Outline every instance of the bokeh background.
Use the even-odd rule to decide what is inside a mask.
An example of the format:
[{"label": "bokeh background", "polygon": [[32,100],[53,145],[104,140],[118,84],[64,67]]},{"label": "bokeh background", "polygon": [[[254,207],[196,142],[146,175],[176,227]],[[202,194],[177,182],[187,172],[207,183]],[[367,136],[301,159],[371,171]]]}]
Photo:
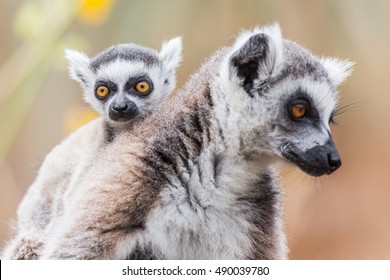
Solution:
[{"label": "bokeh background", "polygon": [[0,1],[0,248],[12,234],[10,224],[16,213],[17,206],[28,187],[32,182],[45,155],[71,131],[96,116],[83,101],[80,86],[68,78],[63,48],[74,48],[93,55],[113,44],[131,42],[158,48],[163,40],[182,34],[184,41],[184,61],[178,72],[178,86],[183,85],[188,75],[195,71],[205,57],[219,47],[231,43],[240,30],[277,21],[281,24],[285,37],[295,40],[318,55],[348,58],[356,62],[354,74],[342,87],[341,104],[352,104],[351,109],[337,119],[339,125],[332,128],[335,140],[343,160],[343,167],[332,176],[313,179],[291,166],[281,170],[281,185],[285,193],[285,223],[292,259],[390,259],[390,34],[390,2],[385,0],[325,0],[321,1],[201,0],[15,0]]}]

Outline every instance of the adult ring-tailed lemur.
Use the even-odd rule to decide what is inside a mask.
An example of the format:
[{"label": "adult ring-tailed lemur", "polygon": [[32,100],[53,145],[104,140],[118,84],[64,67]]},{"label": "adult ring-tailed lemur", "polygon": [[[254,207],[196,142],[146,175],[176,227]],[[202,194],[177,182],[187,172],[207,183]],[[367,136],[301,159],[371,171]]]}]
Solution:
[{"label": "adult ring-tailed lemur", "polygon": [[17,232],[6,248],[2,256],[3,259],[38,259],[44,245],[46,236],[55,225],[62,213],[65,201],[73,194],[72,186],[77,187],[77,183],[72,183],[76,178],[82,175],[86,167],[92,162],[95,155],[102,147],[113,141],[115,137],[123,131],[131,131],[134,124],[140,122],[172,93],[176,85],[175,71],[181,60],[181,38],[175,38],[163,44],[160,53],[153,49],[133,44],[116,45],[100,53],[91,59],[84,54],[76,51],[67,50],[66,55],[70,63],[70,76],[81,84],[84,90],[84,98],[93,108],[102,114],[102,116],[79,129],[68,137],[47,155],[40,169],[36,180],[30,187],[18,210]]}]

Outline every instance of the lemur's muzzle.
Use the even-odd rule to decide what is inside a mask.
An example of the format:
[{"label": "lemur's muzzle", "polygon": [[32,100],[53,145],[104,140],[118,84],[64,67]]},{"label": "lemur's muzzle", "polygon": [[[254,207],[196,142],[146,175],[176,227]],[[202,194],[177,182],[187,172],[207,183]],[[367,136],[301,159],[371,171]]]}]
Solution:
[{"label": "lemur's muzzle", "polygon": [[119,102],[115,101],[110,105],[109,110],[109,117],[113,120],[119,122],[125,122],[129,121],[137,116],[139,112],[137,107],[135,103],[131,101],[127,100],[125,101],[121,101]]},{"label": "lemur's muzzle", "polygon": [[284,155],[287,159],[295,164],[302,170],[306,173],[312,176],[319,176],[332,173],[338,169],[341,165],[341,160],[338,152],[334,143],[333,139],[330,137],[328,141],[324,145],[316,146],[304,152],[290,150]]}]

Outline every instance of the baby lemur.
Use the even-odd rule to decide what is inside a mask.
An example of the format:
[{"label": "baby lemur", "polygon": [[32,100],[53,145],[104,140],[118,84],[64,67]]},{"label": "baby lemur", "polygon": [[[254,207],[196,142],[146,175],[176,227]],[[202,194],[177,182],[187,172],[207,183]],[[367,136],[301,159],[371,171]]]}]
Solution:
[{"label": "baby lemur", "polygon": [[278,24],[243,32],[232,46],[223,48],[212,55],[167,105],[160,107],[130,132],[124,131],[109,145],[104,146],[78,179],[72,190],[72,196],[64,197],[64,212],[48,237],[42,255],[43,259],[276,259],[287,258],[287,247],[281,216],[280,190],[277,184],[276,162],[290,162],[311,176],[319,176],[332,173],[340,167],[341,161],[330,132],[330,126],[338,99],[337,87],[350,73],[351,62],[317,57],[299,45],[282,37]]},{"label": "baby lemur", "polygon": [[117,135],[123,131],[131,131],[132,127],[146,116],[171,94],[176,85],[175,72],[181,61],[181,38],[177,37],[163,44],[160,53],[153,49],[133,44],[116,45],[100,53],[92,59],[77,51],[67,50],[66,56],[70,63],[70,77],[79,82],[84,90],[84,98],[94,109],[101,113],[101,117],[84,126],[72,134],[50,152],[46,157],[40,169],[36,180],[30,187],[18,209],[17,232],[15,237],[5,249],[2,258],[7,259],[34,259],[38,258],[54,217],[60,216],[62,212],[63,202],[70,193],[69,187],[73,179],[79,176],[101,148],[114,140]]}]

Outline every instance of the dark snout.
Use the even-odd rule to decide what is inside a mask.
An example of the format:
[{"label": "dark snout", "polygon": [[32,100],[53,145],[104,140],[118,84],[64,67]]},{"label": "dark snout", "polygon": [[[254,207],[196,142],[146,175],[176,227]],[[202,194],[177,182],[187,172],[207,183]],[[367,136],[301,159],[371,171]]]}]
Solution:
[{"label": "dark snout", "polygon": [[131,120],[137,116],[139,112],[137,107],[135,103],[129,100],[125,100],[121,101],[115,101],[110,104],[109,109],[109,116],[112,120],[120,122],[126,122]]},{"label": "dark snout", "polygon": [[288,153],[287,158],[294,163],[301,169],[306,173],[312,176],[321,176],[327,174],[331,174],[338,169],[341,165],[341,160],[338,152],[332,138],[328,138],[330,139],[323,145],[316,146],[304,152],[295,151],[291,150]]}]

